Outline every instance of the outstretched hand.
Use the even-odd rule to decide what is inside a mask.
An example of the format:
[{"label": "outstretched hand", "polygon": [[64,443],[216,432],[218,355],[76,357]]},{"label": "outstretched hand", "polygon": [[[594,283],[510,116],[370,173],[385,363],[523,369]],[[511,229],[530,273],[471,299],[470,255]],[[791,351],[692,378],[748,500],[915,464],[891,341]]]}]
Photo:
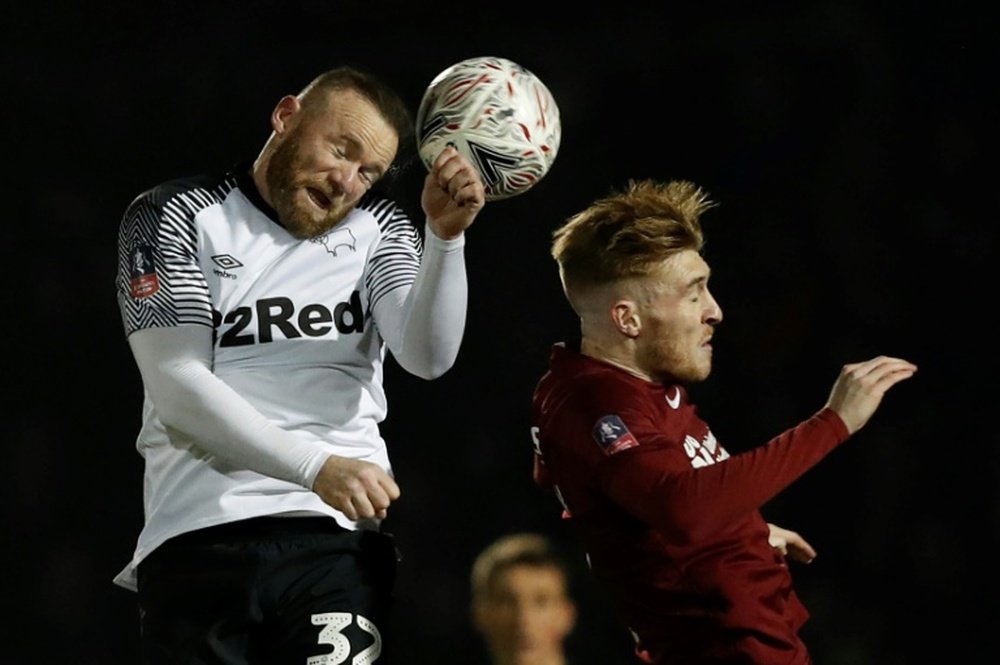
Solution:
[{"label": "outstretched hand", "polygon": [[917,366],[906,360],[884,356],[880,356],[866,361],[844,365],[832,389],[826,405],[838,414],[851,434],[863,427],[878,408],[885,393],[893,386],[902,381],[911,377],[917,370]]},{"label": "outstretched hand", "polygon": [[485,206],[485,190],[478,170],[453,147],[449,146],[445,148],[437,158],[425,179],[421,200],[423,210],[435,235],[445,240],[456,238],[470,226],[479,212]]},{"label": "outstretched hand", "polygon": [[380,467],[369,462],[330,455],[325,462],[315,480],[312,489],[324,502],[343,513],[351,520],[366,519],[385,519],[390,503],[400,496],[400,489],[394,480]]}]

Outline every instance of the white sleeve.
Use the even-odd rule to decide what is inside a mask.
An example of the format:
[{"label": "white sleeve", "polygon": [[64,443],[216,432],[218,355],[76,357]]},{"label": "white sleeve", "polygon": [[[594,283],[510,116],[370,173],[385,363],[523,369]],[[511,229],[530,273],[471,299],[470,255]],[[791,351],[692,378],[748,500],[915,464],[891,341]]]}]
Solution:
[{"label": "white sleeve", "polygon": [[386,294],[373,306],[373,317],[382,336],[397,362],[408,372],[426,379],[436,378],[448,370],[456,360],[464,333],[468,290],[464,251],[465,235],[451,240],[443,240],[434,235],[429,225],[425,225],[425,244],[419,270],[413,284],[408,288],[398,288]]},{"label": "white sleeve", "polygon": [[269,420],[240,395],[212,372],[212,329],[201,325],[183,325],[173,327],[141,329],[129,335],[128,340],[148,394],[164,427],[180,431],[197,441],[203,450],[231,464],[272,477],[297,483],[311,490],[316,476],[330,453],[319,443],[301,441]]}]

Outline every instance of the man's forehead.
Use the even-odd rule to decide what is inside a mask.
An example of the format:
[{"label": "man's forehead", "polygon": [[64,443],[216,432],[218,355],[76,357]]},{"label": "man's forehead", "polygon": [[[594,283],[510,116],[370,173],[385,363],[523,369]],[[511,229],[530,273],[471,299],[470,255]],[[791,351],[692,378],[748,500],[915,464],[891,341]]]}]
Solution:
[{"label": "man's forehead", "polygon": [[702,256],[694,250],[684,250],[669,257],[660,263],[652,274],[661,280],[669,281],[677,285],[687,285],[695,281],[707,279],[710,274],[710,267]]},{"label": "man's forehead", "polygon": [[562,585],[565,581],[565,574],[558,566],[546,564],[530,564],[520,563],[508,567],[499,572],[494,581],[497,586],[509,586],[516,583],[523,583],[532,584],[541,582],[546,583],[552,581]]},{"label": "man's forehead", "polygon": [[398,135],[394,127],[381,113],[375,104],[356,91],[348,89],[332,91],[327,101],[326,112],[320,120],[335,137],[348,143],[355,149],[365,151],[370,159],[380,162],[383,170],[387,170],[394,159],[398,148]]}]

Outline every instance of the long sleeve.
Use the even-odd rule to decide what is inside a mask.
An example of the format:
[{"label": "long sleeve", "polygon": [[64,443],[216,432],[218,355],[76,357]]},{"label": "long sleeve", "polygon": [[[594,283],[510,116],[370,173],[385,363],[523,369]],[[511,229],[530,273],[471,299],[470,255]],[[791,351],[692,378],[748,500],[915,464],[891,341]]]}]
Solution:
[{"label": "long sleeve", "polygon": [[396,289],[377,301],[373,309],[373,316],[382,336],[397,362],[410,373],[426,379],[436,378],[451,368],[457,357],[464,333],[467,308],[468,289],[464,251],[464,235],[448,241],[437,238],[426,225],[426,243],[416,279],[411,287]]},{"label": "long sleeve", "polygon": [[704,467],[679,469],[674,460],[675,449],[650,445],[648,440],[629,453],[610,458],[601,473],[602,482],[612,499],[631,513],[681,542],[696,541],[760,507],[814,466],[839,444],[848,438],[846,427],[833,411],[824,409],[798,425],[782,433],[763,445]]},{"label": "long sleeve", "polygon": [[329,452],[318,443],[302,441],[275,425],[211,371],[212,329],[195,324],[166,328],[151,328],[135,331],[128,339],[148,394],[164,426],[183,433],[205,452],[216,456],[232,464],[272,477],[296,483],[310,489]]}]

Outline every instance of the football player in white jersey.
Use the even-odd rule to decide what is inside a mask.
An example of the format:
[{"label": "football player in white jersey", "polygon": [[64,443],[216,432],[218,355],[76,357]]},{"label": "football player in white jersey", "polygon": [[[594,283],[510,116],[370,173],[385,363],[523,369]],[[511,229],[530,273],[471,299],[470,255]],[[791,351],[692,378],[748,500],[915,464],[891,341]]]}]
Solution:
[{"label": "football player in white jersey", "polygon": [[125,332],[144,384],[143,419],[135,446],[144,460],[144,521],[134,553],[114,582],[138,593],[143,663],[328,663],[389,663],[382,632],[392,596],[396,548],[379,524],[400,494],[378,426],[387,413],[382,368],[387,350],[406,371],[431,380],[451,368],[463,337],[467,299],[463,235],[485,204],[484,187],[477,170],[453,148],[443,150],[426,177],[420,201],[425,218],[419,226],[375,185],[391,172],[413,129],[411,114],[399,96],[372,74],[344,66],[318,76],[298,94],[282,97],[270,116],[272,132],[258,155],[221,173],[172,180],[142,193],[128,207],[120,225],[117,291]]}]

